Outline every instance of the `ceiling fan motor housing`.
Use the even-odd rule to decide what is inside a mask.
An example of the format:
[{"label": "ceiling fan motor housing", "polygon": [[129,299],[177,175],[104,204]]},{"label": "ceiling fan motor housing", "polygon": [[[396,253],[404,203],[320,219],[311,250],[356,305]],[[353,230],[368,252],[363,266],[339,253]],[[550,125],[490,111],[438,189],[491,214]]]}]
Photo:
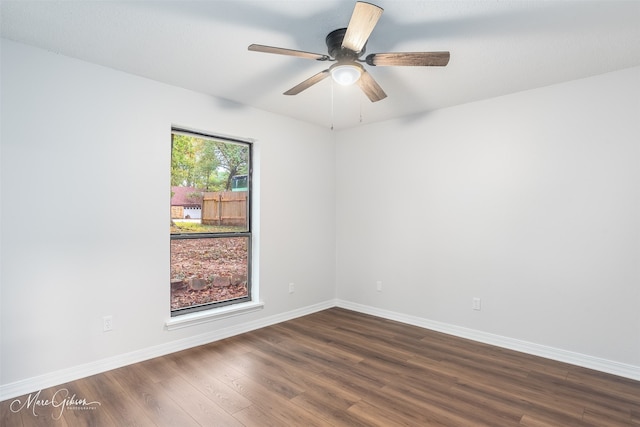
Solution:
[{"label": "ceiling fan motor housing", "polygon": [[359,57],[365,53],[366,49],[366,43],[359,52],[355,52],[347,48],[343,48],[342,45],[347,28],[340,28],[329,33],[326,37],[326,44],[328,48],[328,54],[338,62],[355,62]]}]

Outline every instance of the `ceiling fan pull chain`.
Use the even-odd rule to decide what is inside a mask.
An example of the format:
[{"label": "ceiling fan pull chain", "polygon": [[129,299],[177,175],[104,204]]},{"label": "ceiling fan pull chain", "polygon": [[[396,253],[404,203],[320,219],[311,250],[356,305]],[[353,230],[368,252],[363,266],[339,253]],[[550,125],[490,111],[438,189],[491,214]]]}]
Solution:
[{"label": "ceiling fan pull chain", "polygon": [[331,129],[333,132],[334,128],[334,83],[332,80],[331,85]]}]

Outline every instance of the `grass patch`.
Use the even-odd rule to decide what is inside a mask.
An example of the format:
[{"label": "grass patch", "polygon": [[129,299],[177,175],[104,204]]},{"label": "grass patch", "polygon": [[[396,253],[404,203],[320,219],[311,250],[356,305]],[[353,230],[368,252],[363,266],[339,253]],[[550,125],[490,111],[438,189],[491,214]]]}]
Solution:
[{"label": "grass patch", "polygon": [[225,233],[234,232],[242,232],[247,230],[242,226],[230,226],[208,225],[198,223],[190,222],[174,222],[171,228],[171,233],[214,233],[227,232]]}]

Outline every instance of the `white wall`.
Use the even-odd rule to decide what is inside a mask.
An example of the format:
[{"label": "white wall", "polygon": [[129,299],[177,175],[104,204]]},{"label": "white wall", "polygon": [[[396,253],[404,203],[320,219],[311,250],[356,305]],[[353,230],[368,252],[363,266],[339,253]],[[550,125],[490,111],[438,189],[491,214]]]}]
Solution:
[{"label": "white wall", "polygon": [[[337,134],[337,297],[352,303],[550,347],[634,366],[640,371],[640,67],[452,108],[420,116],[357,128]],[[482,311],[472,311],[472,297],[482,298]],[[375,291],[377,280],[383,281],[382,292]]]},{"label": "white wall", "polygon": [[[336,132],[3,40],[1,82],[0,393],[31,392],[30,386],[67,381],[81,367],[109,369],[115,362],[183,346],[221,332],[260,324],[338,302],[371,307],[640,367],[640,144],[640,67],[628,70],[413,117]],[[163,328],[169,314],[169,195],[170,129],[172,124],[258,140],[260,201],[260,297],[266,307],[259,312],[173,331]],[[102,315],[113,314],[115,331],[102,333]],[[471,311],[471,297],[482,297],[482,311]],[[92,214],[79,218],[68,215],[81,207]],[[288,294],[288,282],[296,282],[296,293]],[[149,215],[130,216],[131,208]],[[375,290],[377,280],[383,281],[382,293]]]},{"label": "white wall", "polygon": [[[334,189],[335,151],[333,134],[328,130],[210,97],[3,40],[2,45],[1,216],[1,319],[0,384],[14,386],[34,378],[53,378],[50,374],[102,360],[112,361],[166,345],[248,322],[255,322],[333,300],[335,293],[335,193]],[[163,324],[169,317],[169,200],[170,132],[172,124],[228,135],[256,139],[259,154],[260,218],[260,298],[266,306],[259,312],[174,331],[166,331]],[[102,316],[113,315],[114,331],[102,333]],[[296,293],[288,294],[288,282],[296,282]],[[71,215],[81,209],[88,214],[81,216]],[[131,210],[145,215],[130,215]]]}]

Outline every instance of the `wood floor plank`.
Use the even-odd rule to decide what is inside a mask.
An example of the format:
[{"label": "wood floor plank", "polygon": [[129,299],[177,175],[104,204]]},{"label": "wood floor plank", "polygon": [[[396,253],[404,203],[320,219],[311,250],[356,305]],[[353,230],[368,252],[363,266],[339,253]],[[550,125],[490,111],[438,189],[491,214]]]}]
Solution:
[{"label": "wood floor plank", "polygon": [[626,414],[618,411],[613,414],[608,414],[602,413],[596,410],[586,409],[585,410],[582,420],[593,425],[609,427],[613,423],[620,425],[630,425],[632,420],[630,412]]},{"label": "wood floor plank", "polygon": [[[304,400],[311,393],[321,401],[323,396],[335,402],[342,401],[348,402],[344,409],[360,399],[359,394],[351,392],[340,384],[336,384],[325,378],[325,372],[320,370],[321,365],[314,362],[315,357],[310,358],[282,349],[282,342],[278,343],[279,351],[271,352],[269,348],[260,348],[252,353],[256,363],[268,369],[273,369],[276,375],[293,383],[302,391],[296,396],[290,397],[291,401]],[[326,364],[321,368],[326,370]]]},{"label": "wood floor plank", "polygon": [[109,373],[88,376],[82,380],[87,388],[87,395],[92,398],[101,402],[100,411],[104,411],[108,413],[115,425],[126,427],[149,427],[157,425],[148,417],[144,414],[141,406],[133,399],[129,398],[129,392],[118,383]]},{"label": "wood floor plank", "polygon": [[[11,406],[14,399],[11,399],[0,402],[0,426],[13,427],[23,427],[22,417],[21,417],[20,413],[14,412],[11,410]],[[16,411],[18,410],[18,407],[15,407]]]},{"label": "wood floor plank", "polygon": [[398,384],[392,384],[384,387],[381,391],[382,393],[381,398],[370,402],[374,404],[383,405],[385,400],[393,402],[392,407],[386,406],[388,410],[400,417],[414,420],[415,425],[469,426],[467,425],[483,426],[488,425],[480,422],[474,415],[470,416],[458,405],[456,401],[439,393],[434,393],[427,395],[419,394],[411,387]]},{"label": "wood floor plank", "polygon": [[[362,357],[354,357],[353,354],[345,352],[328,344],[319,344],[310,340],[306,340],[304,336],[298,339],[288,338],[277,345],[282,351],[286,351],[290,357],[305,361],[305,369],[307,368],[312,372],[323,372],[327,366],[333,366],[337,365],[346,366],[354,366],[358,363],[363,360]],[[318,348],[323,348],[323,351],[318,351]]]},{"label": "wood floor plank", "polygon": [[285,398],[290,399],[298,395],[304,391],[304,386],[300,384],[285,371],[276,366],[265,362],[255,351],[234,359],[234,366],[246,376],[263,385],[274,393],[277,393]]},{"label": "wood floor plank", "polygon": [[173,359],[165,357],[159,357],[141,362],[137,365],[144,374],[145,377],[151,381],[156,383],[167,380],[168,378],[175,377],[180,375],[180,369]]},{"label": "wood floor plank", "polygon": [[346,398],[336,391],[336,392],[312,389],[300,394],[291,400],[292,403],[302,408],[315,415],[319,420],[323,420],[329,425],[367,426],[366,422],[360,419],[347,411],[353,404],[360,401]]},{"label": "wood floor plank", "polygon": [[[210,395],[206,395],[200,390],[192,385],[185,379],[179,376],[175,376],[160,382],[160,384],[170,398],[177,404],[201,426],[234,427],[242,427],[242,423],[239,421],[217,404],[217,400],[210,399]],[[242,409],[238,408],[235,412]]]},{"label": "wood floor plank", "polygon": [[[364,399],[351,406],[348,410],[350,413],[357,417],[368,426],[377,427],[396,427],[403,426],[407,427],[416,426],[416,419],[408,418],[401,413],[396,412],[386,407],[386,405],[381,406],[369,403],[368,399]],[[422,426],[428,427],[428,424],[422,424]]]},{"label": "wood floor plank", "polygon": [[525,427],[557,427],[557,422],[551,422],[540,419],[526,413],[522,418],[519,425]]},{"label": "wood floor plank", "polygon": [[584,368],[576,368],[568,374],[566,379],[567,383],[589,389],[596,385],[600,398],[609,397],[617,401],[623,400],[633,406],[635,409],[640,410],[640,397],[637,393],[637,382],[624,378],[602,373]]},{"label": "wood floor plank", "polygon": [[59,419],[52,419],[50,414],[46,415],[42,415],[34,416],[31,414],[26,412],[20,414],[22,419],[23,425],[25,427],[50,427],[53,425],[57,427],[68,427],[67,421],[63,418]]},{"label": "wood floor plank", "polygon": [[269,411],[266,411],[255,404],[236,413],[234,417],[246,427],[282,427],[282,421],[276,417],[269,414]]},{"label": "wood floor plank", "polygon": [[65,405],[63,415],[66,422],[69,427],[97,427],[116,424],[115,420],[111,417],[109,411],[104,410],[101,401],[88,381],[82,379],[60,386],[68,391],[68,405]]},{"label": "wood floor plank", "polygon": [[516,406],[520,402],[525,404],[526,412],[532,412],[551,416],[566,423],[581,419],[585,408],[574,401],[560,398],[558,387],[549,387],[556,378],[552,376],[545,376],[533,375],[527,378],[515,377],[508,380],[488,381],[486,375],[476,372],[474,377],[468,376],[457,381],[462,385],[471,390],[478,396],[491,396],[503,402],[512,402]]},{"label": "wood floor plank", "polygon": [[51,406],[32,408],[15,412],[7,411],[12,400],[0,402],[0,423],[9,427],[49,426],[62,427],[87,426],[290,426],[465,426],[527,426],[531,427],[566,426],[640,426],[640,382],[473,341],[344,309],[333,308],[233,337],[40,391],[40,399],[48,399],[62,386],[76,394],[101,403],[99,408],[85,412],[69,410],[53,425]]},{"label": "wood floor plank", "polygon": [[187,381],[194,387],[201,391],[211,401],[225,410],[228,414],[233,414],[249,406],[251,406],[252,402],[221,381],[216,376],[216,372],[232,372],[233,377],[239,375],[232,371],[230,367],[226,366],[220,366],[220,363],[215,363],[215,370],[212,365],[206,361],[192,358],[184,358],[180,361],[181,377]]},{"label": "wood floor plank", "polygon": [[152,420],[155,424],[160,426],[167,425],[184,426],[185,427],[199,425],[192,417],[181,409],[164,391],[161,386],[142,375],[142,371],[138,369],[136,365],[120,368],[107,373],[126,390],[130,398],[137,402],[142,409],[142,413]]},{"label": "wood floor plank", "polygon": [[233,364],[235,357],[230,357],[221,353],[217,347],[209,345],[205,345],[189,349],[189,350],[166,356],[172,358],[180,367],[189,366],[204,369],[209,377],[216,378],[234,376],[241,376],[240,371],[235,368]]},{"label": "wood floor plank", "polygon": [[485,393],[467,384],[458,384],[451,388],[451,398],[463,404],[475,413],[478,418],[483,420],[488,423],[498,425],[514,425],[518,423],[529,408],[530,404],[509,394],[503,395],[492,393]]},{"label": "wood floor plank", "polygon": [[298,406],[291,403],[290,400],[278,393],[274,393],[269,386],[256,381],[249,377],[241,376],[243,377],[228,378],[230,386],[234,387],[238,392],[253,402],[252,406],[233,415],[244,423],[248,423],[247,419],[251,414],[255,414],[261,419],[265,419],[267,423],[278,422],[274,425],[286,426],[290,425],[315,427],[326,426],[324,422]]}]

